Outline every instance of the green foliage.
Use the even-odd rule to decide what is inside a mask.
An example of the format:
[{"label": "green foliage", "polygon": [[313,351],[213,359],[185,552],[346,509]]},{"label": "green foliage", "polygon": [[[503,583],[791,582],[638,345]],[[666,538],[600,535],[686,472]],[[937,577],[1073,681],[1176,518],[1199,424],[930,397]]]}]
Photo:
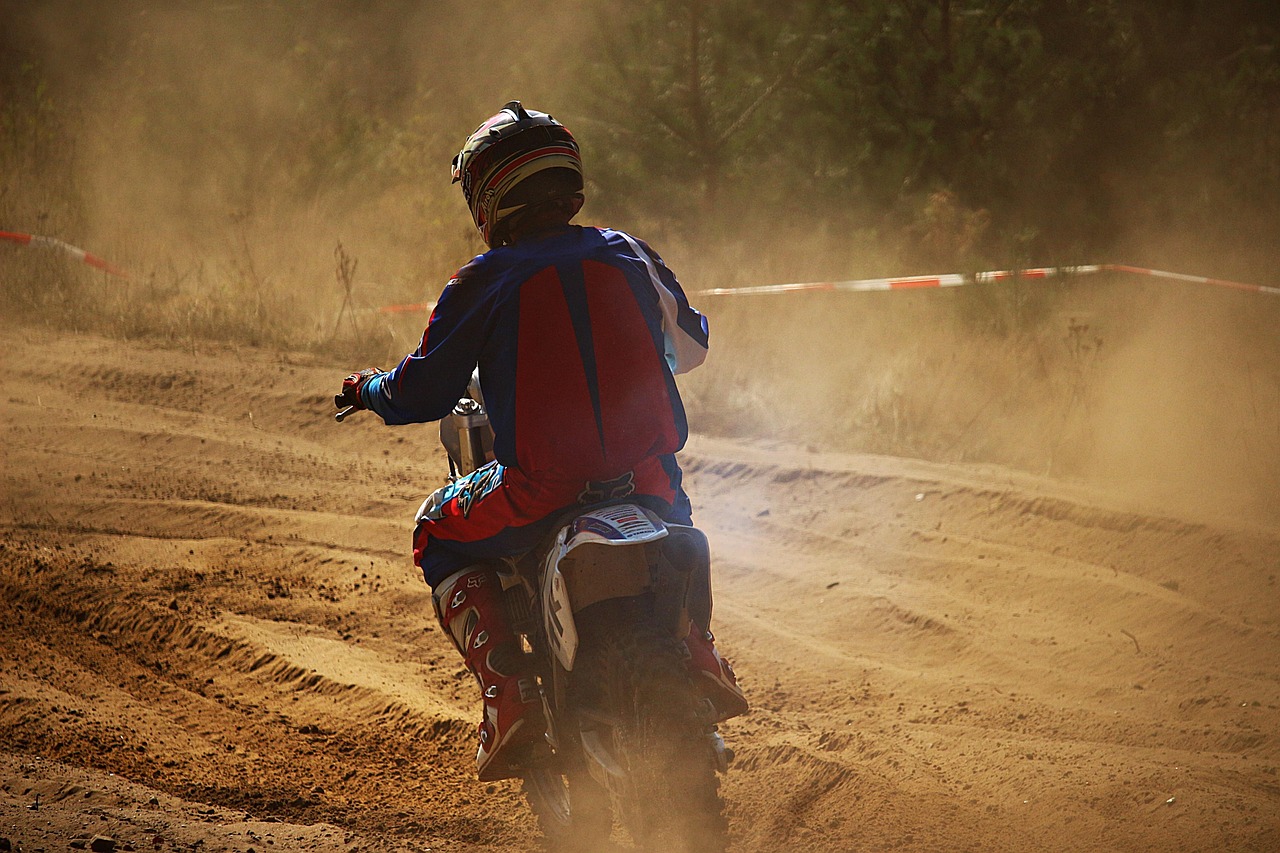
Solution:
[{"label": "green foliage", "polygon": [[[581,113],[594,119],[588,126],[595,187],[611,209],[668,222],[672,230],[721,237],[759,222],[786,229],[836,223],[834,236],[869,229],[898,255],[898,268],[919,271],[1096,259],[1117,252],[1139,252],[1149,232],[1209,232],[1247,253],[1257,271],[1273,258],[1280,212],[1277,17],[1265,2],[1151,4],[1132,0],[918,0],[840,3],[811,0],[789,4],[784,15],[764,0],[657,0],[639,4],[609,4],[598,31],[600,47],[586,56]],[[1249,222],[1247,241],[1232,237],[1240,220]]]},{"label": "green foliage", "polygon": [[582,137],[592,185],[602,208],[661,227],[664,220],[698,230],[698,236],[722,236],[732,223],[722,212],[766,201],[760,190],[777,182],[759,180],[769,152],[778,146],[777,128],[788,87],[807,59],[801,20],[778,20],[767,4],[742,0],[673,0],[639,4],[614,1],[598,7],[591,39],[600,48],[585,55],[582,76],[591,83],[581,91],[574,118],[583,121]]}]

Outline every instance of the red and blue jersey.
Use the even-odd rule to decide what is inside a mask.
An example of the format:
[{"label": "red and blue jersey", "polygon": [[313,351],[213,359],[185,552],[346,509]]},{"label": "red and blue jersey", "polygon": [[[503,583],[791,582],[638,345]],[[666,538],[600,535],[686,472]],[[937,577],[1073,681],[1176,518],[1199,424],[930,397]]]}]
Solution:
[{"label": "red and blue jersey", "polygon": [[676,452],[687,439],[687,423],[673,375],[696,367],[706,357],[708,332],[705,318],[692,308],[675,277],[651,248],[621,231],[570,226],[551,234],[491,250],[465,265],[445,287],[418,348],[389,373],[367,384],[363,402],[390,424],[433,421],[445,417],[464,393],[476,365],[495,437],[494,450],[497,461],[530,477],[605,479],[624,473],[644,458]]},{"label": "red and blue jersey", "polygon": [[611,480],[634,473],[638,492],[672,501],[679,477],[670,456],[685,445],[688,424],[673,376],[699,366],[707,354],[707,322],[689,303],[674,275],[646,244],[620,231],[567,225],[550,233],[491,250],[462,267],[444,289],[419,346],[393,370],[369,382],[362,391],[365,404],[390,424],[425,422],[445,417],[464,393],[476,365],[494,436],[494,456],[506,471],[503,485],[517,505],[467,530],[436,529],[434,535],[471,541],[492,534],[494,525],[523,525],[574,502],[586,482]]}]

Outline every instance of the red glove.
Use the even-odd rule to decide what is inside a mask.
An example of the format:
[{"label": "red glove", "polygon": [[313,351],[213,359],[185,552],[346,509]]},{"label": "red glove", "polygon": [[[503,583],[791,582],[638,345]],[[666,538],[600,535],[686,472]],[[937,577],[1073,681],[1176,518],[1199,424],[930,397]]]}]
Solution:
[{"label": "red glove", "polygon": [[374,368],[367,368],[350,375],[343,380],[341,392],[334,397],[335,406],[340,409],[350,406],[363,411],[366,407],[361,397],[361,389],[375,376],[382,374],[381,370]]}]

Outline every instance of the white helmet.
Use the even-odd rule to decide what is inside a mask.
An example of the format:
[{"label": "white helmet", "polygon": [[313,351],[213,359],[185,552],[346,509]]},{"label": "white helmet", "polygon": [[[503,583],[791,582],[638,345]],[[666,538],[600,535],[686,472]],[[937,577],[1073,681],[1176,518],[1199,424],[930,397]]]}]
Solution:
[{"label": "white helmet", "polygon": [[452,164],[453,182],[460,182],[473,219],[485,242],[492,247],[508,242],[507,233],[513,217],[530,207],[549,200],[568,198],[576,201],[575,212],[582,204],[583,176],[578,146],[569,131],[549,115],[524,109],[519,101],[511,101],[471,134]]}]

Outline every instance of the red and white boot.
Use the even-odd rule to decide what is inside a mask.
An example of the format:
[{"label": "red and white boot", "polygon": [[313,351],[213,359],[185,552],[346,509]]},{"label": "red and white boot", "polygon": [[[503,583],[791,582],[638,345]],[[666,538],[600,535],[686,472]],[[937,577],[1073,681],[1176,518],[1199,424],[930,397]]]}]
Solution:
[{"label": "red and white boot", "polygon": [[717,713],[716,723],[747,713],[749,706],[745,696],[739,686],[733,669],[729,662],[721,657],[714,644],[714,635],[694,623],[685,641],[690,653],[689,668],[704,695],[710,700]]},{"label": "red and white boot", "polygon": [[483,697],[483,718],[479,726],[478,775],[480,781],[491,781],[518,776],[531,751],[542,745],[545,727],[540,698],[533,678],[524,671],[523,657],[508,618],[497,571],[482,567],[469,567],[449,577],[434,590],[433,598],[440,623],[462,655],[467,666],[479,683]]}]

